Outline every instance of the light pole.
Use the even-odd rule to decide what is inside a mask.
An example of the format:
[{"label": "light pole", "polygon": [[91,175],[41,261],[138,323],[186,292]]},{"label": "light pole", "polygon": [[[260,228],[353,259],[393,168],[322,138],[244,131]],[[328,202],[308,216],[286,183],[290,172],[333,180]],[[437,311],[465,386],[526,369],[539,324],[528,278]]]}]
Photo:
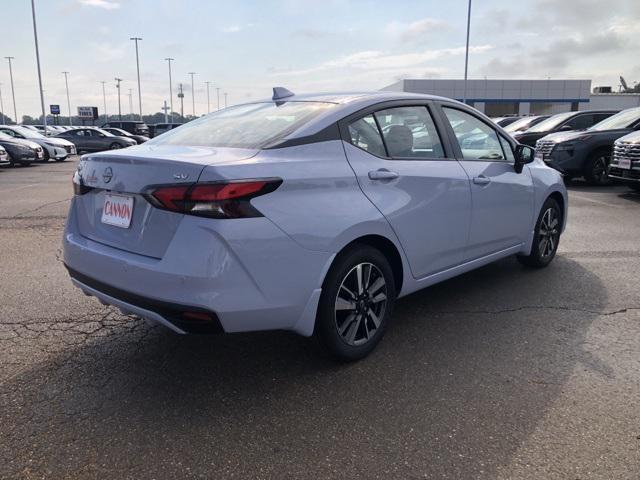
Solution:
[{"label": "light pole", "polygon": [[14,120],[17,125],[19,122],[17,116],[17,112],[15,99],[14,84],[12,72],[12,63],[11,61],[16,57],[8,56],[7,57],[3,57],[8,60],[9,67],[10,81],[12,95],[14,114]]},{"label": "light pole", "polygon": [[106,102],[105,81],[101,81],[103,94],[103,103],[104,109],[105,123],[108,122],[108,117],[107,113]]},{"label": "light pole", "polygon": [[121,78],[117,78],[116,76],[115,81],[117,82],[116,86],[118,93],[118,114],[119,120],[122,120],[121,109],[120,83],[122,80]]},{"label": "light pole", "polygon": [[2,87],[2,83],[0,83],[0,122],[3,124],[5,124],[5,120],[6,116],[5,116],[3,103],[1,85]]},{"label": "light pole", "polygon": [[467,97],[467,87],[468,65],[469,48],[470,28],[471,2],[473,0],[468,0],[468,8],[467,23],[466,42],[465,57],[464,78],[463,99],[463,103],[466,103]]},{"label": "light pole", "polygon": [[228,95],[225,91],[224,96],[224,108],[227,108],[227,95]]},{"label": "light pole", "polygon": [[139,103],[139,109],[140,119],[142,122],[142,112],[141,93],[140,72],[139,65],[139,61],[138,42],[143,39],[139,37],[132,37],[129,39],[135,41],[136,56],[137,74],[138,91]]},{"label": "light pole", "polygon": [[216,88],[217,100],[217,110],[220,110],[220,88]]},{"label": "light pole", "polygon": [[207,89],[207,112],[209,115],[210,111],[210,95],[209,93],[210,81],[206,81]]},{"label": "light pole", "polygon": [[188,72],[188,73],[191,77],[192,97],[192,113],[194,118],[196,117],[195,110],[195,101],[194,82],[194,76],[197,72]]},{"label": "light pole", "polygon": [[35,4],[34,0],[31,0],[34,37],[37,65],[38,77],[40,93],[41,107],[43,119],[43,123],[45,134],[47,134],[47,122],[44,104],[44,94],[43,90],[40,63],[38,42],[36,21]]},{"label": "light pole", "polygon": [[69,119],[69,125],[73,124],[72,123],[71,118],[70,99],[69,94],[68,80],[68,76],[69,72],[65,71],[61,73],[63,73],[65,77],[66,92],[67,98],[68,107]]},{"label": "light pole", "polygon": [[164,60],[168,61],[169,73],[169,78],[170,96],[169,94],[171,111],[170,123],[173,123],[173,101],[172,82],[171,63],[174,59],[169,57]]},{"label": "light pole", "polygon": [[180,114],[183,120],[184,118],[184,96],[182,84],[181,82],[179,85],[179,91],[178,96],[180,99],[181,104],[180,109]]},{"label": "light pole", "polygon": [[131,119],[133,119],[133,109],[132,94],[132,90],[133,89],[129,88],[129,107]]}]

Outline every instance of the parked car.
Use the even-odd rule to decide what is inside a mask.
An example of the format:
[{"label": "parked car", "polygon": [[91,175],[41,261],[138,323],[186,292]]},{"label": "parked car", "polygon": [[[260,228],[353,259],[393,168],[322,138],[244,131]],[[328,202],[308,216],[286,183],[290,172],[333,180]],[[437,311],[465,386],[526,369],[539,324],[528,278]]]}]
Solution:
[{"label": "parked car", "polygon": [[102,125],[101,128],[109,127],[110,128],[118,128],[126,131],[132,134],[137,135],[149,137],[149,128],[144,122],[140,121],[111,121]]},{"label": "parked car", "polygon": [[517,133],[512,136],[520,143],[534,147],[539,139],[549,134],[557,132],[565,132],[575,130],[584,130],[617,113],[619,110],[593,110],[589,111],[566,112],[554,115],[523,132]]},{"label": "parked car", "polygon": [[101,129],[116,136],[120,136],[130,138],[136,141],[137,144],[141,144],[149,140],[150,138],[145,136],[139,135],[134,135],[124,130],[118,128],[110,127],[106,127]]},{"label": "parked car", "polygon": [[513,123],[519,119],[521,117],[514,115],[513,116],[497,117],[495,117],[491,118],[492,121],[503,128]]},{"label": "parked car", "polygon": [[58,162],[64,161],[70,155],[77,154],[75,145],[67,140],[53,136],[51,137],[46,137],[38,132],[16,125],[8,126],[4,125],[0,125],[0,132],[4,133],[9,136],[20,139],[26,139],[38,144],[43,147],[44,153],[44,161],[52,159]]},{"label": "parked car", "polygon": [[617,139],[614,143],[613,154],[609,169],[609,176],[613,181],[626,184],[636,190],[640,191],[640,131],[635,131]]},{"label": "parked car", "polygon": [[94,152],[108,150],[112,150],[129,147],[138,144],[135,140],[131,138],[120,136],[115,136],[108,132],[96,127],[84,127],[74,129],[58,134],[55,138],[63,138],[75,144],[77,151]]},{"label": "parked car", "polygon": [[519,119],[503,128],[509,133],[512,134],[525,131],[550,117],[550,115],[533,115],[519,118]]},{"label": "parked car", "polygon": [[[543,268],[553,260],[567,216],[567,195],[560,174],[534,158],[534,149],[518,144],[487,117],[458,101],[426,95],[379,92],[366,94],[300,96],[275,88],[273,100],[230,107],[196,120],[127,151],[104,152],[83,157],[73,178],[74,192],[64,237],[64,262],[76,287],[127,312],[157,321],[179,333],[198,331],[241,331],[288,329],[307,336],[315,335],[330,352],[343,359],[358,359],[370,353],[384,333],[396,298],[499,259],[516,254],[525,264]],[[478,129],[491,139],[480,149],[463,149],[458,138]],[[416,147],[408,119],[415,128],[420,121],[432,140]]]},{"label": "parked car", "polygon": [[0,144],[7,152],[9,156],[9,161],[10,165],[19,164],[23,166],[28,166],[35,162],[43,159],[44,155],[43,148],[39,145],[29,140],[23,140],[14,138],[0,132]]},{"label": "parked car", "polygon": [[536,154],[550,166],[558,170],[568,177],[583,176],[590,184],[595,185],[603,184],[609,182],[607,172],[615,140],[631,132],[640,128],[640,107],[625,110],[600,122],[586,130],[571,132],[561,132],[549,135],[538,141],[536,147]]},{"label": "parked car", "polygon": [[8,164],[9,162],[9,156],[5,148],[0,145],[0,164]]},{"label": "parked car", "polygon": [[182,123],[158,123],[154,125],[153,124],[152,133],[152,137],[155,137],[159,135],[183,125]]}]

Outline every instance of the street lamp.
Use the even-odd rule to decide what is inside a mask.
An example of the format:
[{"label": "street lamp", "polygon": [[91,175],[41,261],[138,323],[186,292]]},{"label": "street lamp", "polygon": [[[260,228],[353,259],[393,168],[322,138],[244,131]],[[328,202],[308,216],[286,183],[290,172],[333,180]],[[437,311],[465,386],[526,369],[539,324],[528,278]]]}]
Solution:
[{"label": "street lamp", "polygon": [[68,76],[69,72],[65,71],[61,73],[63,73],[65,77],[66,92],[68,105],[69,123],[70,126],[72,124],[71,117],[70,100],[69,93],[68,80]]},{"label": "street lamp", "polygon": [[119,120],[122,120],[121,109],[121,99],[120,84],[123,79],[115,77],[115,81],[117,82],[116,86],[118,93],[118,114]]},{"label": "street lamp", "polygon": [[131,119],[133,119],[134,118],[133,113],[133,109],[132,94],[132,90],[133,89],[129,88],[129,108]]},{"label": "street lamp", "polygon": [[188,72],[188,73],[191,77],[192,97],[192,113],[194,118],[196,117],[195,108],[195,101],[194,82],[194,76],[197,72]]},{"label": "street lamp", "polygon": [[8,56],[7,57],[3,57],[8,60],[9,67],[10,81],[12,95],[14,114],[14,120],[17,125],[19,122],[17,116],[17,112],[15,99],[14,84],[12,72],[12,63],[11,61],[16,57]]},{"label": "street lamp", "polygon": [[471,4],[472,0],[468,0],[468,10],[467,21],[466,42],[465,57],[464,78],[463,99],[463,103],[466,103],[467,95],[467,84],[468,66],[469,46],[470,30],[470,26]]},{"label": "street lamp", "polygon": [[5,120],[6,116],[4,112],[4,108],[2,96],[2,91],[1,89],[2,83],[0,83],[0,122],[1,124],[5,124]]},{"label": "street lamp", "polygon": [[210,81],[206,81],[207,91],[207,112],[209,115],[210,111],[210,97],[209,93]]},{"label": "street lamp", "polygon": [[228,95],[225,91],[224,96],[224,108],[227,108],[227,95]]},{"label": "street lamp", "polygon": [[40,63],[38,42],[37,31],[36,19],[35,4],[34,0],[31,0],[34,37],[37,65],[38,77],[40,93],[41,107],[43,119],[43,123],[45,135],[47,134],[47,121],[44,104],[44,94],[43,90]]},{"label": "street lamp", "polygon": [[141,94],[140,73],[139,64],[138,41],[142,41],[142,38],[138,37],[132,37],[129,39],[135,41],[136,56],[137,74],[138,91],[139,101],[139,109],[140,119],[142,122],[142,111]]},{"label": "street lamp", "polygon": [[105,81],[101,81],[103,94],[103,103],[104,109],[105,123],[108,122],[108,117],[107,113],[106,102]]},{"label": "street lamp", "polygon": [[216,88],[217,100],[217,110],[220,110],[220,88]]},{"label": "street lamp", "polygon": [[171,62],[175,59],[168,57],[164,60],[168,61],[169,73],[169,78],[170,96],[169,94],[171,111],[170,123],[173,123],[173,117],[174,113],[173,108],[173,102],[172,83]]}]

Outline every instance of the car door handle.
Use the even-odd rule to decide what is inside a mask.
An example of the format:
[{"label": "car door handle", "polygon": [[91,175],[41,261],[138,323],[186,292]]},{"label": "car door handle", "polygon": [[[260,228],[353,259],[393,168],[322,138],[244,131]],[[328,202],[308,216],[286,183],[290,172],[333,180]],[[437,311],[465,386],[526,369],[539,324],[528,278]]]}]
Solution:
[{"label": "car door handle", "polygon": [[479,175],[481,176],[475,177],[473,179],[473,183],[479,185],[488,185],[491,181],[491,179],[490,178],[483,175]]},{"label": "car door handle", "polygon": [[399,174],[396,172],[390,171],[386,169],[380,169],[378,170],[370,171],[367,176],[372,180],[384,180],[395,179],[399,177]]}]

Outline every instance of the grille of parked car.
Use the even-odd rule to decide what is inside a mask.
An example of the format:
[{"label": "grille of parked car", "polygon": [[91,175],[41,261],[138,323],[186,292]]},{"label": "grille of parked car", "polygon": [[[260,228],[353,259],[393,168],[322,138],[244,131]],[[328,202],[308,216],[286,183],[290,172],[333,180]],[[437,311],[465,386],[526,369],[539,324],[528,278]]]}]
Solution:
[{"label": "grille of parked car", "polygon": [[543,158],[545,158],[549,156],[553,148],[556,144],[555,142],[546,140],[538,140],[536,143],[536,151],[541,154]]},{"label": "grille of parked car", "polygon": [[[609,170],[609,175],[614,177],[635,180],[640,180],[640,144],[628,142],[624,142],[617,141],[614,145],[613,157],[612,158]],[[626,169],[619,168],[620,162],[627,160],[630,162],[630,169]]]}]

